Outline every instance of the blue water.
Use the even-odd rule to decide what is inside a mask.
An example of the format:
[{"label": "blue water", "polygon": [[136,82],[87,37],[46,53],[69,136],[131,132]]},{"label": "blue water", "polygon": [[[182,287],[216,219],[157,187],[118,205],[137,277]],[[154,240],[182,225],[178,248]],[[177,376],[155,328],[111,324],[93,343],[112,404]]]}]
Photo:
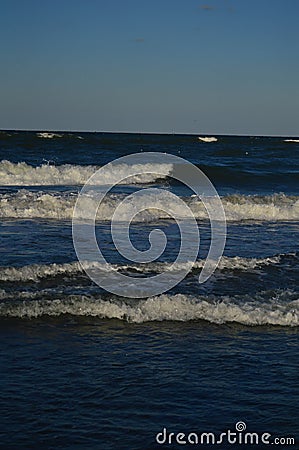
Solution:
[{"label": "blue water", "polygon": [[[0,447],[4,449],[113,449],[136,450],[167,448],[213,448],[213,444],[181,445],[174,440],[177,433],[213,433],[218,436],[228,430],[236,431],[235,424],[242,421],[250,432],[271,434],[270,441],[282,437],[276,448],[298,448],[298,327],[299,323],[298,268],[299,203],[298,176],[299,143],[286,141],[284,137],[260,137],[216,136],[217,142],[201,142],[197,136],[58,132],[54,135],[40,135],[36,132],[4,131],[0,133],[0,252],[1,392]],[[196,165],[211,179],[221,197],[227,216],[227,239],[223,257],[217,270],[207,282],[200,286],[198,279],[210,242],[210,225],[202,209],[188,188],[172,178],[175,168],[164,178],[155,177],[119,185],[108,197],[96,220],[96,235],[104,255],[118,272],[142,278],[158,274],[177,257],[180,237],[176,222],[158,211],[151,211],[132,222],[130,229],[132,243],[140,250],[147,250],[149,233],[156,228],[162,229],[168,238],[166,250],[155,263],[133,264],[118,253],[112,240],[110,227],[111,213],[117,202],[137,190],[155,187],[178,195],[195,213],[201,239],[198,261],[183,281],[164,294],[150,298],[136,299],[115,296],[93,283],[78,265],[72,237],[72,211],[81,187],[98,168],[123,155],[150,152],[164,152],[179,156]],[[232,444],[224,440],[217,448],[267,448],[267,444]],[[155,437],[166,428],[168,443],[159,444]],[[287,445],[283,439],[288,437],[296,439],[297,444]],[[163,205],[163,192],[156,206]],[[175,434],[169,445],[169,432]]]}]

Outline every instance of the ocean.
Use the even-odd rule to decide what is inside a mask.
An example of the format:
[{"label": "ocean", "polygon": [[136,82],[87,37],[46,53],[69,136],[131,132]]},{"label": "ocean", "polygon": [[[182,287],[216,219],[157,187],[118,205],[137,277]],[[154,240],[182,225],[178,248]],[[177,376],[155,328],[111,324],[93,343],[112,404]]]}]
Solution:
[{"label": "ocean", "polygon": [[[125,133],[0,131],[0,239],[1,261],[0,267],[1,377],[0,403],[1,407],[0,447],[6,449],[149,450],[163,448],[252,448],[299,448],[298,379],[298,336],[299,314],[298,284],[299,228],[299,142],[298,138],[251,136],[215,136],[211,140],[194,135]],[[91,280],[78,260],[73,241],[72,222],[75,205],[82,187],[97,170],[118,159],[134,154],[147,156],[148,151],[158,155],[155,163],[137,164],[138,176],[131,176],[130,164],[109,165],[99,183],[98,189],[115,182],[115,173],[124,180],[109,191],[96,211],[95,238],[109,265],[93,267],[101,279],[109,279],[111,287],[107,289]],[[198,283],[211,243],[211,222],[201,198],[175,177],[177,169],[160,154],[172,155],[183,159],[200,169],[215,186],[225,211],[227,232],[224,252],[214,273],[203,283]],[[132,261],[118,250],[111,228],[115,210],[122,201],[126,204],[116,222],[122,231],[128,211],[137,211],[130,224],[130,240],[140,254],[152,250],[150,236],[159,229],[167,239],[164,251],[148,262]],[[120,275],[131,277],[138,284],[163,273],[171,281],[181,269],[187,271],[185,278],[164,292],[138,297],[115,293]],[[199,249],[191,266],[187,258],[173,265],[180,251],[182,234],[175,218],[186,224],[185,208],[192,211],[200,237]],[[193,241],[188,240],[188,252],[192,253]]]}]

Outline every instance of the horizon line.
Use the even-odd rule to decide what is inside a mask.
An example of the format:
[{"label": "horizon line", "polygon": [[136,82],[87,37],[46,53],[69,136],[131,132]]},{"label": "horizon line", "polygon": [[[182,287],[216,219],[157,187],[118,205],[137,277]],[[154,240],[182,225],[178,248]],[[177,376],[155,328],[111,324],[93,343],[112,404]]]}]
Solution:
[{"label": "horizon line", "polygon": [[238,136],[251,137],[249,136],[258,137],[298,137],[299,135],[291,134],[271,134],[237,133],[221,133],[203,132],[199,133],[191,132],[166,132],[144,131],[117,131],[105,130],[107,131],[99,130],[85,130],[63,129],[38,129],[30,128],[26,129],[20,128],[8,128],[4,129],[0,128],[0,132],[12,131],[21,132],[49,132],[56,133],[54,132],[66,133],[96,133],[119,134],[141,134],[164,135],[174,135],[209,136]]}]

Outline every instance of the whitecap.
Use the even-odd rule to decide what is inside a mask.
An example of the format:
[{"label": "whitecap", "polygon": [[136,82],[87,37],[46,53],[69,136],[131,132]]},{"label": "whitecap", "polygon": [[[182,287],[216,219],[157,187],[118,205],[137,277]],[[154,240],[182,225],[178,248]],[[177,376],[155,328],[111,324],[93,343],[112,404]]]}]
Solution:
[{"label": "whitecap", "polygon": [[[81,264],[77,261],[59,264],[55,263],[51,264],[36,264],[19,267],[0,267],[0,280],[4,282],[11,282],[18,281],[27,282],[32,281],[36,282],[45,278],[51,278],[62,275],[70,276],[84,273]],[[103,272],[129,270],[137,271],[141,273],[156,273],[180,271],[185,269],[196,270],[203,268],[205,261],[203,258],[194,262],[190,261],[175,264],[162,262],[153,262],[145,264],[129,264],[125,265],[115,264],[103,264],[91,261],[84,261],[84,268],[93,268]],[[265,266],[274,265],[278,265],[283,257],[296,257],[295,253],[276,255],[263,258],[247,258],[238,256],[232,257],[222,256],[217,267],[217,271],[230,270],[240,270],[245,271],[258,269]]]},{"label": "whitecap", "polygon": [[217,142],[218,140],[217,138],[213,137],[206,137],[198,136],[198,138],[200,141],[209,143],[212,142]]},{"label": "whitecap", "polygon": [[49,139],[58,138],[62,137],[62,135],[57,133],[49,132],[40,132],[36,134],[39,138]]},{"label": "whitecap", "polygon": [[[91,165],[84,166],[67,164],[63,165],[56,165],[44,164],[34,167],[25,162],[13,163],[6,160],[0,161],[0,177],[2,185],[24,186],[47,185],[84,185],[87,181],[100,167]],[[105,170],[99,184],[107,185],[114,181],[116,173],[119,180],[122,180],[120,184],[143,183],[150,183],[161,177],[153,172],[160,169],[164,172],[170,174],[172,170],[172,164],[138,164],[131,166],[124,164],[114,164]],[[130,170],[133,170],[137,175],[128,177]]]},{"label": "whitecap", "polygon": [[[65,193],[33,192],[22,188],[16,193],[10,193],[0,194],[0,218],[46,218],[60,220],[72,220],[73,212],[77,197],[77,193],[69,194]],[[233,195],[222,197],[223,204],[227,221],[234,222],[247,220],[254,221],[294,221],[299,219],[299,198],[295,196],[287,196],[283,194],[275,194],[268,196],[257,196]],[[167,211],[174,210],[176,218],[184,219],[184,212],[175,201],[169,205],[169,197],[162,191],[157,194],[145,194],[133,198],[135,210],[142,211],[134,217],[132,221],[149,223],[156,220],[172,218]],[[116,194],[111,194],[106,196],[98,208],[97,215],[98,220],[107,221],[111,220],[118,205],[124,199],[124,195]],[[207,212],[202,201],[197,197],[183,197],[197,220],[208,220]],[[86,205],[93,209],[98,205],[97,196],[93,197],[92,192],[85,196]],[[123,210],[114,220],[123,221],[130,220],[130,215],[127,210]],[[142,210],[147,204],[152,204],[153,208]],[[82,172],[77,172],[78,177],[83,176]],[[73,181],[76,176],[73,172]]]},{"label": "whitecap", "polygon": [[0,316],[24,318],[35,318],[45,316],[60,316],[65,315],[97,317],[103,319],[117,319],[135,323],[140,323],[156,321],[178,321],[185,322],[202,320],[217,324],[234,323],[250,326],[268,325],[293,327],[299,325],[299,300],[295,293],[289,290],[265,291],[252,296],[248,295],[224,296],[219,297],[213,296],[194,296],[181,294],[173,295],[165,294],[134,302],[130,302],[116,298],[107,299],[100,296],[76,295],[69,295],[62,297],[57,296],[52,299],[39,299],[44,293],[21,292],[11,301],[5,291],[1,291],[1,297],[7,300],[0,302]]}]

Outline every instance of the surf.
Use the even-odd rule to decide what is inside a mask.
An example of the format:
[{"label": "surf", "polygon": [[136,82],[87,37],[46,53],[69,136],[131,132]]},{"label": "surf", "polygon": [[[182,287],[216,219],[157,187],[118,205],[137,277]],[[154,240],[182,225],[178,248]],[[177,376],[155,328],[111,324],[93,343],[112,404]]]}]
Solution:
[{"label": "surf", "polygon": [[31,319],[45,316],[54,317],[69,315],[74,316],[96,317],[102,319],[116,319],[128,322],[137,323],[170,321],[181,322],[197,321],[201,320],[216,324],[236,323],[249,326],[261,326],[265,325],[295,327],[299,325],[299,302],[298,297],[293,291],[285,290],[270,291],[260,292],[252,296],[248,295],[230,297],[226,296],[218,297],[212,296],[195,296],[180,294],[173,295],[165,294],[155,297],[151,297],[141,301],[128,302],[114,298],[106,298],[99,295],[70,295],[63,297],[55,296],[51,299],[39,299],[36,295],[24,292],[18,295],[20,301],[8,302],[3,300],[0,305],[0,316],[4,317],[27,318]]},{"label": "surf", "polygon": [[[14,163],[4,159],[0,163],[0,169],[1,185],[8,186],[39,186],[84,185],[87,181],[101,166],[85,165],[87,166],[67,164],[61,165],[43,164],[35,167],[30,165],[25,162]],[[119,184],[149,183],[161,178],[161,175],[155,175],[154,171],[161,167],[170,174],[172,170],[172,164],[148,164],[142,165],[138,164],[131,166],[124,164],[115,164],[105,171],[99,183],[105,185],[110,184],[115,179],[115,173],[124,180]],[[139,175],[129,177],[128,174],[131,168]]]},{"label": "surf", "polygon": [[[19,191],[0,194],[0,218],[37,218],[64,220],[72,220],[73,212],[78,192],[68,192],[56,193],[44,191],[37,192],[26,189],[20,189]],[[245,220],[258,221],[294,221],[299,219],[299,197],[280,194],[262,196],[237,194],[220,197],[225,211],[227,222],[237,222]],[[134,198],[134,207],[139,213],[133,218],[133,222],[142,222],[149,223],[153,221],[162,219],[171,220],[171,216],[167,212],[171,206],[175,212],[177,218],[184,218],[184,211],[174,202],[170,206],[168,197],[161,189],[158,195],[147,194],[145,189],[143,195]],[[117,207],[125,198],[125,194],[109,194],[100,204],[97,213],[97,220],[104,221],[111,220]],[[182,197],[197,220],[208,220],[208,215],[203,203],[199,197],[194,196]],[[119,215],[113,218],[117,221],[123,221],[130,220],[129,212],[125,210]],[[86,198],[86,203],[93,208],[97,203],[97,197],[93,198],[92,192]],[[145,210],[144,207],[150,203],[154,206]]]}]

